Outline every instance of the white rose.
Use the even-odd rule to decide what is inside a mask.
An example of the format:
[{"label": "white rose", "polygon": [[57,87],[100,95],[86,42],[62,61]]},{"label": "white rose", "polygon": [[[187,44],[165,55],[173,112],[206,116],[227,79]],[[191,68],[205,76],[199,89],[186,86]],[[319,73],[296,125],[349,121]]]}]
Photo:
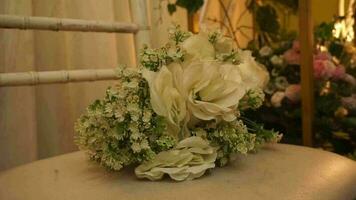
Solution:
[{"label": "white rose", "polygon": [[269,74],[267,70],[266,70],[264,66],[256,62],[250,51],[240,51],[239,56],[240,54],[241,60],[241,64],[238,65],[239,70],[240,68],[242,78],[247,90],[259,88],[264,88],[267,84],[269,80]]},{"label": "white rose", "polygon": [[[246,90],[238,66],[230,64],[223,64],[213,61],[203,61],[199,60],[188,63],[184,67],[179,64],[175,63],[162,67],[159,72],[154,72],[147,70],[143,70],[143,76],[149,83],[152,108],[159,115],[166,117],[170,123],[179,127],[184,126],[188,120],[196,118],[202,120],[208,120],[221,118],[227,121],[231,121],[236,118],[235,114],[239,101],[245,94]],[[186,117],[186,111],[190,114]]]},{"label": "white rose", "polygon": [[278,66],[282,66],[283,64],[283,59],[279,56],[275,55],[273,56],[272,56],[270,60],[273,65]]},{"label": "white rose", "polygon": [[227,54],[232,52],[233,48],[233,40],[231,38],[227,37],[221,37],[220,39],[216,41],[215,46],[214,46],[217,53],[223,54]]},{"label": "white rose", "polygon": [[285,96],[285,93],[280,91],[279,91],[275,93],[274,93],[271,98],[271,102],[272,106],[276,107],[280,107],[281,105],[281,103]]},{"label": "white rose", "polygon": [[143,76],[147,81],[149,85],[151,102],[152,108],[158,115],[163,116],[167,118],[170,125],[174,126],[176,131],[171,134],[176,134],[179,130],[180,124],[186,116],[186,110],[185,97],[179,91],[176,86],[178,84],[177,80],[182,78],[177,77],[177,71],[182,70],[176,68],[181,66],[175,65],[171,67],[171,71],[165,66],[162,67],[159,72],[153,72],[143,68]]},{"label": "white rose", "polygon": [[201,33],[197,35],[194,35],[185,40],[181,45],[182,49],[186,50],[187,55],[185,56],[185,60],[198,60],[202,59],[213,60],[215,56],[215,50],[213,45],[209,42],[207,34]]},{"label": "white rose", "polygon": [[269,46],[265,46],[263,47],[259,50],[259,54],[264,57],[271,55],[273,51]]},{"label": "white rose", "polygon": [[[178,129],[186,129],[187,123],[194,124],[195,119],[203,120],[222,119],[226,121],[233,121],[236,117],[236,111],[239,102],[248,90],[255,89],[262,89],[268,82],[269,76],[267,71],[253,59],[250,51],[240,51],[241,64],[237,65],[221,63],[213,60],[215,55],[215,51],[207,36],[202,34],[189,37],[182,45],[187,54],[183,63],[173,63],[167,66],[163,66],[158,72],[154,72],[147,70],[143,70],[143,76],[148,82],[150,88],[151,102],[153,110],[159,115],[166,117],[170,123]],[[222,49],[229,49],[230,47],[226,46]],[[173,132],[177,135],[178,130]]]},{"label": "white rose", "polygon": [[209,61],[205,62],[197,61],[189,64],[189,66],[184,67],[183,84],[184,90],[187,91],[188,97],[187,104],[189,112],[198,119],[207,120],[216,119],[221,117],[226,121],[231,121],[236,118],[235,113],[238,103],[245,94],[246,90],[243,84],[240,71],[236,65],[228,64],[223,64],[216,62],[211,62]]}]

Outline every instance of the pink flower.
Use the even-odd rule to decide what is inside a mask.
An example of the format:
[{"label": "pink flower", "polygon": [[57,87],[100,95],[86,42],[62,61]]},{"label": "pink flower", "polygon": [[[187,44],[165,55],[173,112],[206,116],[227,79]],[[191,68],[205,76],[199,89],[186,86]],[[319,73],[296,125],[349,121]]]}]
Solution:
[{"label": "pink flower", "polygon": [[313,63],[314,71],[314,77],[318,79],[324,78],[326,74],[325,75],[326,67],[325,62],[322,60],[318,60],[314,59]]},{"label": "pink flower", "polygon": [[318,52],[314,57],[314,76],[319,79],[327,79],[331,78],[336,79],[342,79],[345,75],[345,68],[341,65],[336,66],[334,62],[333,61],[332,56],[327,52]]},{"label": "pink flower", "polygon": [[344,78],[346,74],[344,66],[340,65],[338,66],[337,66],[333,72],[333,73],[332,77],[335,79],[340,79]]},{"label": "pink flower", "polygon": [[338,78],[342,78],[344,76],[345,72],[343,68],[344,67],[336,67],[334,63],[330,60],[324,60],[314,59],[314,74],[315,78],[320,79]]},{"label": "pink flower", "polygon": [[331,61],[327,60],[314,60],[314,77],[318,79],[328,79],[332,77],[335,69],[336,69],[336,66]]},{"label": "pink flower", "polygon": [[327,52],[318,52],[314,57],[314,59],[321,60],[332,60],[332,56]]},{"label": "pink flower", "polygon": [[353,96],[347,97],[342,97],[341,99],[342,105],[349,109],[356,109],[356,94],[351,95]]},{"label": "pink flower", "polygon": [[295,65],[299,65],[300,63],[300,52],[297,51],[293,49],[290,49],[286,51],[283,56],[287,64]]},{"label": "pink flower", "polygon": [[287,97],[290,101],[294,102],[298,102],[300,100],[301,96],[301,86],[298,84],[293,84],[291,85],[290,85],[286,88],[285,93],[286,99]]},{"label": "pink flower", "polygon": [[285,93],[280,91],[278,91],[272,95],[271,100],[270,100],[273,107],[280,107],[281,105],[281,103],[285,96]]},{"label": "pink flower", "polygon": [[287,64],[295,65],[299,65],[300,63],[300,46],[299,41],[295,40],[293,43],[293,44],[292,48],[286,51],[283,56]]},{"label": "pink flower", "polygon": [[353,86],[356,86],[356,80],[352,75],[345,73],[345,74],[342,78],[342,79]]},{"label": "pink flower", "polygon": [[323,61],[325,66],[324,70],[324,74],[323,72],[325,78],[329,78],[333,77],[334,73],[334,72],[336,69],[336,68],[335,64],[331,61],[330,60],[327,60]]},{"label": "pink flower", "polygon": [[293,46],[292,49],[298,52],[300,52],[300,44],[298,40],[296,40],[293,42]]}]

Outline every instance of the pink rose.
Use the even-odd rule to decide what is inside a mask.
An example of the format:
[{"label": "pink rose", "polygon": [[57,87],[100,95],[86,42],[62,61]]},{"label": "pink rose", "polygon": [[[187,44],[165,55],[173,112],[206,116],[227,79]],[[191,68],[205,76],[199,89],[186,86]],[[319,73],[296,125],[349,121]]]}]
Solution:
[{"label": "pink rose", "polygon": [[286,99],[287,97],[290,101],[294,102],[296,102],[300,101],[301,95],[301,86],[298,84],[293,84],[291,85],[290,85],[286,88],[285,93]]}]

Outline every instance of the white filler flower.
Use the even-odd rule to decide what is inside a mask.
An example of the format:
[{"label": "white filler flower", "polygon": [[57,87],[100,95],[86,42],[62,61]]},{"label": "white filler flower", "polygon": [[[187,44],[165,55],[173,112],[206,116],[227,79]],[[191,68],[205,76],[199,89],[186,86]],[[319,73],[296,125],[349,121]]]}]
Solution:
[{"label": "white filler flower", "polygon": [[259,51],[259,54],[264,57],[266,57],[272,54],[273,50],[268,46],[266,46],[262,47]]},{"label": "white filler flower", "polygon": [[283,58],[282,60],[281,56],[279,56],[275,55],[270,58],[271,63],[275,66],[282,66],[283,64]]}]

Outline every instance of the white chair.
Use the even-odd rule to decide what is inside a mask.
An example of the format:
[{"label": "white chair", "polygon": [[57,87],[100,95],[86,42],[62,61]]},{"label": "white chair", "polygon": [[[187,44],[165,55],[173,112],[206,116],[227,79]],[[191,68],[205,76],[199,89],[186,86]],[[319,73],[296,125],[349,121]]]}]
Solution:
[{"label": "white chair", "polygon": [[[150,27],[148,22],[147,7],[146,0],[130,0],[130,6],[133,23],[112,22],[58,18],[22,16],[8,15],[0,15],[0,28],[13,29],[21,29],[25,30],[29,29],[40,30],[65,31],[99,32],[118,33],[129,33],[134,34],[135,50],[137,59],[139,50],[144,44],[149,45],[150,43],[150,36],[149,31]],[[111,80],[116,79],[115,73],[115,69],[104,69],[96,70],[92,69],[90,70],[51,71],[41,72],[2,73],[0,73],[0,87],[9,86],[17,86],[42,84],[63,83],[88,81]]]}]

